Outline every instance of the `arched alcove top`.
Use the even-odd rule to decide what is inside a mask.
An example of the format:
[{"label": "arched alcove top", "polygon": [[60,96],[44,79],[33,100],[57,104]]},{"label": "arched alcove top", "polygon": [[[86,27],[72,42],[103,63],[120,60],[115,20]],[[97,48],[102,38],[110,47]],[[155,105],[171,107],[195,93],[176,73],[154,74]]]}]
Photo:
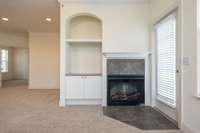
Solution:
[{"label": "arched alcove top", "polygon": [[94,18],[100,21],[102,21],[102,19],[98,16],[94,14],[86,12],[79,12],[81,13],[76,13],[68,17],[68,19],[69,21],[75,18],[83,16],[86,16]]},{"label": "arched alcove top", "polygon": [[102,21],[96,16],[91,14],[85,13],[81,13],[72,16],[66,21],[67,29],[66,28],[67,34],[67,38],[70,39],[101,39],[102,37]]}]

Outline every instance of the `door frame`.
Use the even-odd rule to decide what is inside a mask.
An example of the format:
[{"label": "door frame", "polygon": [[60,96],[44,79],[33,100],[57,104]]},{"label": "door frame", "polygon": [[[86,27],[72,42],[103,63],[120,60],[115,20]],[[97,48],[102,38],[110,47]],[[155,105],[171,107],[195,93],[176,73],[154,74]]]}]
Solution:
[{"label": "door frame", "polygon": [[179,72],[176,73],[176,87],[177,85],[176,94],[176,98],[177,96],[176,100],[177,108],[176,107],[177,115],[178,125],[179,129],[181,127],[182,115],[182,108],[181,110],[182,106],[182,72],[183,74],[182,67],[182,52],[183,54],[182,47],[182,33],[181,35],[182,31],[182,24],[181,20],[182,20],[181,10],[181,6],[179,5],[177,8],[176,15],[177,13],[176,18],[177,18],[176,25],[176,38],[177,36],[176,45],[176,68]]},{"label": "door frame", "polygon": [[[181,89],[182,81],[182,52],[181,35],[181,6],[178,2],[177,4],[175,4],[173,8],[170,9],[164,14],[156,21],[155,22],[153,26],[154,32],[153,38],[151,39],[155,39],[153,41],[153,43],[155,47],[153,48],[155,52],[155,56],[154,60],[155,60],[154,64],[155,66],[153,67],[155,76],[155,88],[154,92],[152,89],[152,98],[153,96],[156,102],[156,98],[157,82],[157,48],[156,35],[155,28],[154,28],[156,24],[163,20],[163,18],[164,18],[174,13],[176,18],[176,70],[177,68],[178,72],[176,72],[176,106],[175,110],[176,114],[177,124],[178,127],[181,127],[181,122],[182,120],[181,115],[182,113],[181,108],[182,100],[181,102],[182,93]],[[152,105],[153,106],[155,107],[155,105],[153,102]],[[153,86],[152,87],[153,89]]]}]

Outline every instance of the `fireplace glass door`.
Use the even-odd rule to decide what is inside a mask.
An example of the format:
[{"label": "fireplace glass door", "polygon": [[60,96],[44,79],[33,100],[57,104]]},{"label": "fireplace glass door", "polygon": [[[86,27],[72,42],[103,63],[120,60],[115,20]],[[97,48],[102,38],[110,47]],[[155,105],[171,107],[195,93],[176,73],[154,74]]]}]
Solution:
[{"label": "fireplace glass door", "polygon": [[108,105],[135,105],[144,104],[144,76],[108,76]]}]

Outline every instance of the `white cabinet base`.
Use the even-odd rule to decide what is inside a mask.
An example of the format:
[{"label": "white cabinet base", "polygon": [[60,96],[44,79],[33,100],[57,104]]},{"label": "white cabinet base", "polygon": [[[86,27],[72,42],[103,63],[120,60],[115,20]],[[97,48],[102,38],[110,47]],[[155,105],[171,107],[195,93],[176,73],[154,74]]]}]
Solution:
[{"label": "white cabinet base", "polygon": [[102,85],[101,76],[68,76],[67,75],[65,84],[66,82],[65,98],[66,96],[65,103],[67,105],[101,105],[102,103]]},{"label": "white cabinet base", "polygon": [[101,105],[102,103],[102,99],[67,99],[66,102],[67,105]]}]

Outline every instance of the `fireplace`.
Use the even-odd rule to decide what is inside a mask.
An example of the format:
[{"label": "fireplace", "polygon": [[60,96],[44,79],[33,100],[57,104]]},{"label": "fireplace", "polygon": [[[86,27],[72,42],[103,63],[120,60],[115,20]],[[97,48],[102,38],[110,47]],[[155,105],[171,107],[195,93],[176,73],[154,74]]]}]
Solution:
[{"label": "fireplace", "polygon": [[137,105],[144,104],[144,76],[135,75],[133,76],[128,76],[116,75],[114,76],[108,76],[108,94],[107,92],[108,105]]},{"label": "fireplace", "polygon": [[145,73],[144,67],[145,69],[144,60],[140,59],[109,59],[107,63],[107,90],[107,105],[133,105],[137,105],[144,104],[145,100],[145,89],[144,85],[145,79],[144,77]]}]

